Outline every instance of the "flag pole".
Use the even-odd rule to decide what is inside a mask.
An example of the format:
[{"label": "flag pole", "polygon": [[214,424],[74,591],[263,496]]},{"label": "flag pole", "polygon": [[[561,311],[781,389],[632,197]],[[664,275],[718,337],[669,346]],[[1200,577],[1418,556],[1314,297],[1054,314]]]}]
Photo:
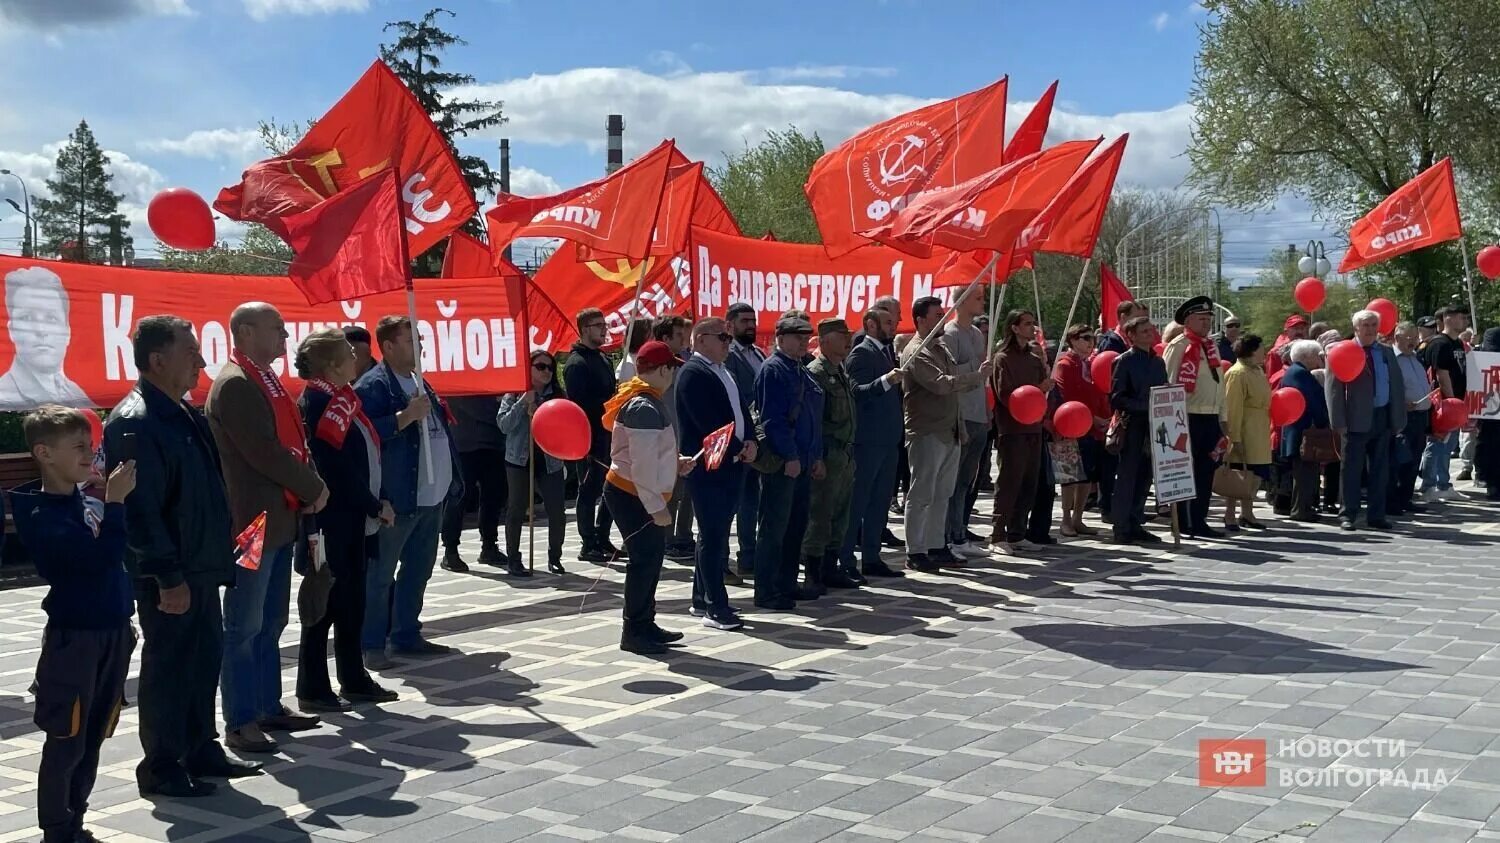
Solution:
[{"label": "flag pole", "polygon": [[917,348],[900,368],[904,371],[909,367],[911,361],[925,349],[936,337],[940,335],[948,319],[956,314],[958,308],[979,286],[986,273],[992,272],[1001,254],[997,251],[990,261],[974,278],[968,286],[944,315],[942,320],[927,335],[922,338]]},{"label": "flag pole", "polygon": [[528,468],[528,492],[526,501],[528,516],[528,570],[534,572],[535,536],[535,473],[536,451],[534,437],[529,443]]},{"label": "flag pole", "polygon": [[1085,261],[1084,266],[1079,279],[1068,315],[1067,319],[1063,327],[1065,333],[1071,327],[1086,279],[1089,270],[1091,266],[1092,256],[1090,255]]},{"label": "flag pole", "polygon": [[1464,279],[1470,314],[1470,324],[1477,338],[1481,333],[1477,318],[1479,314],[1475,306],[1469,256],[1465,238],[1461,235],[1459,239],[1464,271]]},{"label": "flag pole", "polygon": [[[402,264],[405,275],[405,283],[410,329],[414,355],[413,378],[419,394],[425,395],[425,391],[421,365],[421,344],[414,286],[407,233],[403,227],[398,238],[401,251]],[[429,431],[425,419],[421,421],[419,448],[423,455],[426,481],[434,481],[436,477]],[[397,184],[401,184],[399,171],[392,170]],[[441,411],[441,407],[432,407],[428,412]],[[398,226],[403,225],[398,214]]]},{"label": "flag pole", "polygon": [[[663,198],[671,181],[670,176],[671,168],[670,159],[664,175],[655,210],[652,217],[652,228],[643,249],[643,256],[639,266],[639,276],[636,281],[631,318],[632,323],[639,318],[642,291],[646,280],[647,268],[656,234],[656,224],[659,217]],[[625,340],[628,345],[631,324],[627,324],[625,331]],[[626,347],[626,355],[633,360],[634,355]]]},{"label": "flag pole", "polygon": [[[993,292],[990,298],[990,320],[986,353],[986,359],[995,353],[995,344],[1001,305],[1004,297],[1005,285],[999,285],[995,284],[995,271],[992,267],[990,288]],[[998,286],[999,290],[994,289]]]}]

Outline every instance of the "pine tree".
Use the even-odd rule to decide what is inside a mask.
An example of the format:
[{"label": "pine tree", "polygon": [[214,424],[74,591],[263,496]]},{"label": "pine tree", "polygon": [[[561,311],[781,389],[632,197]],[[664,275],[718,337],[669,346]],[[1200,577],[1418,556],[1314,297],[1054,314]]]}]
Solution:
[{"label": "pine tree", "polygon": [[[110,190],[113,175],[108,171],[109,159],[100,148],[86,121],[82,121],[58,154],[54,176],[45,182],[51,197],[36,199],[37,219],[42,230],[43,243],[40,249],[45,253],[72,260],[102,262],[106,256],[111,223],[117,219],[119,202],[125,197]],[[130,224],[120,218],[118,222],[122,235]]]},{"label": "pine tree", "polygon": [[503,103],[496,101],[453,99],[449,94],[453,88],[475,83],[474,75],[443,71],[442,53],[452,46],[467,46],[465,40],[442,29],[435,21],[439,15],[457,16],[446,9],[433,8],[418,21],[399,21],[387,23],[383,31],[395,30],[398,36],[393,44],[381,44],[381,57],[407,85],[449,143],[470,186],[480,197],[499,188],[499,177],[483,157],[461,154],[454,141],[476,132],[502,125],[505,121],[502,111]]}]

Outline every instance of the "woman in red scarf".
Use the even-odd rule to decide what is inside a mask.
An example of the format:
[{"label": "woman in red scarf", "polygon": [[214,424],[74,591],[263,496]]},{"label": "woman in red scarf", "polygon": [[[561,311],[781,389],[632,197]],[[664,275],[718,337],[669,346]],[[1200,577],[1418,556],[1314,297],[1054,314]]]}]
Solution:
[{"label": "woman in red scarf", "polygon": [[[339,329],[323,329],[311,333],[300,343],[295,361],[297,372],[307,383],[298,403],[316,469],[329,488],[328,505],[315,516],[323,567],[308,559],[308,545],[299,549],[304,580],[298,600],[303,627],[296,688],[299,708],[306,712],[347,711],[353,702],[390,702],[399,695],[377,684],[363,666],[360,637],[364,614],[367,544],[382,525],[389,525],[396,519],[390,503],[378,497],[381,488],[379,439],[351,385],[357,366],[353,348]],[[330,628],[334,629],[334,654],[342,699],[332,691],[327,664],[327,641]],[[320,615],[310,616],[321,604],[327,605]]]},{"label": "woman in red scarf", "polygon": [[1065,350],[1058,357],[1053,370],[1053,378],[1064,402],[1075,401],[1089,408],[1094,420],[1092,432],[1077,441],[1082,471],[1081,479],[1062,485],[1062,514],[1060,532],[1064,537],[1096,535],[1099,531],[1083,522],[1083,510],[1089,494],[1099,480],[1100,456],[1103,452],[1104,433],[1108,426],[1112,412],[1109,407],[1107,391],[1094,383],[1089,358],[1094,346],[1094,333],[1086,324],[1076,324],[1067,329],[1064,339]]}]

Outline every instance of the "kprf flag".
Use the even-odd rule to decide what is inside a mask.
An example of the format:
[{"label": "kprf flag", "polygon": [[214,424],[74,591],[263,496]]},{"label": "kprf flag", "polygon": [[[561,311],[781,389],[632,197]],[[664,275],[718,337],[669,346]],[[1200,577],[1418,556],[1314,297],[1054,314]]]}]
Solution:
[{"label": "kprf flag", "polygon": [[590,248],[593,254],[638,259],[647,254],[651,246],[658,212],[668,183],[669,171],[676,151],[673,141],[667,140],[618,171],[602,179],[550,196],[530,198],[501,193],[495,207],[486,214],[492,250],[501,249],[519,237],[552,237],[565,239]]},{"label": "kprf flag", "polygon": [[[697,224],[718,230],[739,230],[726,206],[706,178],[703,162],[691,162],[674,147],[665,188],[661,197],[650,245],[646,254],[655,257],[673,257],[686,250],[690,226]],[[579,250],[579,257],[584,260],[607,259],[614,256],[607,253],[596,254],[595,250],[583,245]]]},{"label": "kprf flag", "polygon": [[703,449],[706,468],[710,470],[716,470],[720,467],[734,435],[735,429],[735,423],[731,422],[714,431],[703,439]]},{"label": "kprf flag", "polygon": [[402,228],[396,173],[387,168],[346,189],[310,209],[281,219],[286,231],[283,236],[296,253],[287,273],[311,305],[360,299],[365,296],[403,289],[409,282],[410,274]]},{"label": "kprf flag", "polygon": [[1054,81],[1028,114],[1004,148],[1004,159],[1009,162],[1041,151],[1049,123],[1058,83]]},{"label": "kprf flag", "polygon": [[402,222],[410,255],[419,256],[477,213],[477,203],[449,144],[402,81],[382,62],[377,60],[345,95],[319,120],[287,154],[258,162],[245,171],[240,184],[222,189],[213,207],[231,219],[261,223],[285,239],[286,229],[282,221],[288,216],[306,210],[384,169],[392,169],[398,174]]},{"label": "kprf flag", "polygon": [[1049,204],[1017,238],[1016,248],[1023,251],[1068,255],[1084,258],[1092,257],[1129,136],[1123,135],[1101,149],[1073,175]]},{"label": "kprf flag", "polygon": [[1349,236],[1350,245],[1339,267],[1338,272],[1347,272],[1418,249],[1460,238],[1463,234],[1450,158],[1444,158],[1401,187],[1351,228]]},{"label": "kprf flag", "polygon": [[1003,164],[1007,79],[1002,79],[982,89],[899,115],[863,130],[818,160],[812,169],[804,188],[829,257],[838,257],[868,243],[863,232],[886,223],[888,218],[927,191],[959,185],[984,174]]},{"label": "kprf flag", "polygon": [[251,571],[258,571],[263,554],[267,514],[263,511],[254,518],[235,539],[236,564]]}]

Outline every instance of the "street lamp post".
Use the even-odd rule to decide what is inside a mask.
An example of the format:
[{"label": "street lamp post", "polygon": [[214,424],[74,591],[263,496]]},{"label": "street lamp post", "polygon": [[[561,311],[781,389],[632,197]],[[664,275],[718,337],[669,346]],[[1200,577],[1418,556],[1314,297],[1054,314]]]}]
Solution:
[{"label": "street lamp post", "polygon": [[29,190],[24,180],[16,173],[8,169],[0,168],[0,175],[10,176],[16,179],[22,188],[25,207],[17,206],[13,199],[7,199],[8,203],[23,215],[23,236],[22,257],[29,258],[34,256],[36,238],[35,233],[35,222],[31,214]]},{"label": "street lamp post", "polygon": [[1303,255],[1297,262],[1297,269],[1305,276],[1314,276],[1320,279],[1330,271],[1331,265],[1326,256],[1326,251],[1322,241],[1309,241]]}]

